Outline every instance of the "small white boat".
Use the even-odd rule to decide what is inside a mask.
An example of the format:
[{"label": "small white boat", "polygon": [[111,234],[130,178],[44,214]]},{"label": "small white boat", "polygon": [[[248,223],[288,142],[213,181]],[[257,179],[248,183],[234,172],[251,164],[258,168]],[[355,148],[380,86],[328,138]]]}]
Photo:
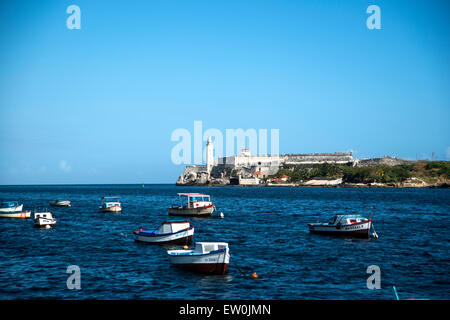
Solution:
[{"label": "small white boat", "polygon": [[359,215],[355,214],[342,214],[344,215],[337,214],[330,222],[324,223],[309,223],[308,225],[311,233],[324,234],[342,236],[346,236],[362,238],[369,238],[370,234],[371,224],[372,226],[371,215],[369,218],[365,218]]},{"label": "small white boat", "polygon": [[14,201],[6,201],[0,203],[0,213],[6,213],[17,212],[21,212],[23,208],[23,204],[19,204],[18,202]]},{"label": "small white boat", "polygon": [[135,241],[138,241],[152,243],[168,243],[191,244],[193,239],[194,233],[194,227],[190,225],[190,221],[165,221],[158,229],[150,230],[137,230],[133,232]]},{"label": "small white boat", "polygon": [[169,215],[178,216],[211,216],[211,215],[215,209],[214,205],[211,201],[209,195],[202,194],[198,193],[178,193],[179,198],[180,202],[180,206],[173,206],[168,208]]},{"label": "small white boat", "polygon": [[120,212],[123,210],[122,209],[119,197],[103,197],[102,200],[101,204],[99,207],[99,211],[102,212]]},{"label": "small white boat", "polygon": [[53,213],[46,209],[47,208],[40,207],[35,210],[34,215],[34,227],[39,228],[51,228],[55,226],[57,219],[53,214]]},{"label": "small white boat", "polygon": [[205,273],[220,274],[222,275],[227,273],[230,259],[228,243],[222,242],[197,242],[193,250],[171,250],[167,251],[168,256],[171,263],[177,266],[183,267],[190,270]]},{"label": "small white boat", "polygon": [[0,203],[0,218],[30,218],[31,212],[32,211],[23,211],[23,204],[19,204],[18,202],[14,201],[6,201]]},{"label": "small white boat", "polygon": [[66,200],[50,200],[49,203],[51,206],[62,207],[71,207],[71,205],[70,201]]}]

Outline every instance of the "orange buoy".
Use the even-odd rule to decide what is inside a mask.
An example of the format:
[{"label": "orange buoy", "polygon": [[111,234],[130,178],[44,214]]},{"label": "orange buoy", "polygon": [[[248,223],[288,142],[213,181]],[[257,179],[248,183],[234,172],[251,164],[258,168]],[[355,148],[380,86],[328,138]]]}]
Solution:
[{"label": "orange buoy", "polygon": [[251,275],[251,279],[252,278],[254,279],[259,278],[258,274],[255,272],[254,271]]},{"label": "orange buoy", "polygon": [[186,245],[182,248],[186,249],[190,248]]}]

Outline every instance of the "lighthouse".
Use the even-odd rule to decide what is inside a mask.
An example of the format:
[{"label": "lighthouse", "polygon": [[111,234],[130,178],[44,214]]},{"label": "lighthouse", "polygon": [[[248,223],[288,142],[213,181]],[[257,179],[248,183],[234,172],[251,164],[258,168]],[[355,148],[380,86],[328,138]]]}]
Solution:
[{"label": "lighthouse", "polygon": [[208,137],[206,148],[206,168],[209,175],[210,173],[214,163],[213,152],[213,145],[211,137]]}]

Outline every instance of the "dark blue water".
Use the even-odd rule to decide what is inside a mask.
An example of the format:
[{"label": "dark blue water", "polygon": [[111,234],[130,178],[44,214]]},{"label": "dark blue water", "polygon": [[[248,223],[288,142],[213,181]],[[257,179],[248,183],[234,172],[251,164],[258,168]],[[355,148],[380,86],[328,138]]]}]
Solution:
[{"label": "dark blue water", "polygon": [[[48,230],[34,229],[32,220],[0,219],[0,299],[37,298],[70,299],[393,299],[392,285],[396,286],[401,298],[450,299],[449,213],[450,205],[450,190],[436,189],[380,189],[302,188],[178,187],[170,185],[93,185],[89,186],[0,186],[0,199],[22,200],[28,210],[53,199],[67,199],[72,201],[72,208],[52,208],[59,219],[56,228]],[[211,195],[226,218],[195,218],[190,220],[196,228],[194,241],[229,241],[232,259],[228,275],[223,276],[189,273],[174,267],[168,261],[165,247],[134,243],[131,232],[138,227],[155,227],[168,218],[167,207],[177,202],[176,192],[203,192]],[[326,221],[335,214],[360,212],[370,206],[375,206],[374,225],[380,238],[368,240],[338,238],[309,234],[307,222]],[[101,196],[120,195],[123,203],[123,212],[119,214],[99,213],[97,209]],[[369,275],[365,272],[369,265],[378,265],[381,270],[381,290],[369,290],[365,284]],[[81,290],[69,290],[66,285],[68,275],[65,271],[69,265],[78,265],[81,270]],[[251,279],[241,273],[248,275],[255,271],[260,275],[260,279]]]}]

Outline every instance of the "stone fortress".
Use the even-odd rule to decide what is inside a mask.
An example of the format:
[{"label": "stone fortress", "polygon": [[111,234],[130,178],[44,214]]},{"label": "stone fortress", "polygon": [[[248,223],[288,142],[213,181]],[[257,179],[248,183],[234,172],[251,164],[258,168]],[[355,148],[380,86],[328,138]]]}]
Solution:
[{"label": "stone fortress", "polygon": [[347,164],[355,166],[363,166],[379,164],[386,164],[390,165],[403,164],[406,160],[388,157],[382,158],[360,160],[353,158],[352,152],[319,153],[313,154],[295,154],[273,155],[251,155],[249,149],[244,148],[239,155],[220,157],[215,162],[213,157],[214,146],[211,138],[208,138],[206,146],[206,165],[194,165],[186,166],[184,172],[177,181],[176,185],[203,185],[207,184],[226,185],[232,184],[239,185],[257,185],[262,183],[262,179],[277,173],[280,167],[285,164],[291,165],[314,164],[328,163],[339,164]]}]

